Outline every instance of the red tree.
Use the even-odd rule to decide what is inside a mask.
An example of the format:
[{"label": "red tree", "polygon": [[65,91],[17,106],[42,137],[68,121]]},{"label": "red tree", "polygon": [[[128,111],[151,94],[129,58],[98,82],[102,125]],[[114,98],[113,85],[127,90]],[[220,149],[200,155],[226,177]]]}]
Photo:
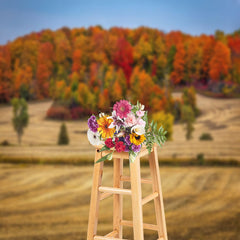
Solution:
[{"label": "red tree", "polygon": [[130,77],[132,72],[133,56],[133,49],[130,43],[124,38],[119,38],[117,44],[117,50],[114,55],[114,64],[119,67],[122,68],[127,80],[127,85],[129,88],[130,84]]},{"label": "red tree", "polygon": [[39,98],[46,97],[48,96],[50,76],[51,76],[53,67],[53,61],[54,53],[53,46],[51,43],[47,42],[42,44],[41,44],[38,56],[38,62],[36,75],[37,81],[37,95]]}]

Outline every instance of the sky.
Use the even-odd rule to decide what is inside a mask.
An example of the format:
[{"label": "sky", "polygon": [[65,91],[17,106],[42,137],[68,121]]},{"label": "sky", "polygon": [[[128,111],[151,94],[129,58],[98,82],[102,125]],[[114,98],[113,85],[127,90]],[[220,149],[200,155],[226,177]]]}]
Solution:
[{"label": "sky", "polygon": [[41,31],[43,29],[50,29],[55,30],[65,26],[70,28],[81,27],[87,27],[96,25],[100,25],[106,29],[115,26],[133,28],[141,26],[146,26],[159,29],[166,32],[177,30],[194,35],[207,34],[213,34],[217,30],[221,30],[228,34],[240,28],[240,0],[0,0],[0,44],[4,44],[28,33]]}]

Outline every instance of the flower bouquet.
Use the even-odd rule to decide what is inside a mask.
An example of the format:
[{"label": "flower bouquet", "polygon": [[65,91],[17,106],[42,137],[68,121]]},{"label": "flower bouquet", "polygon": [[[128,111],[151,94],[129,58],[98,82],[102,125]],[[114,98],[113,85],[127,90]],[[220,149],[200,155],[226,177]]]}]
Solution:
[{"label": "flower bouquet", "polygon": [[113,153],[114,151],[121,152],[128,152],[130,161],[133,162],[137,156],[141,149],[144,144],[150,153],[152,149],[154,142],[161,146],[166,140],[166,133],[162,126],[158,129],[157,124],[152,121],[151,123],[148,122],[148,118],[147,111],[144,110],[144,106],[138,102],[136,105],[132,105],[129,101],[125,100],[120,100],[114,104],[113,109],[111,115],[107,115],[101,112],[98,117],[92,115],[88,120],[88,126],[89,128],[87,133],[88,139],[91,144],[95,146],[102,146],[99,152],[110,150],[110,153],[106,155],[99,159],[96,163],[107,160],[112,160]]}]

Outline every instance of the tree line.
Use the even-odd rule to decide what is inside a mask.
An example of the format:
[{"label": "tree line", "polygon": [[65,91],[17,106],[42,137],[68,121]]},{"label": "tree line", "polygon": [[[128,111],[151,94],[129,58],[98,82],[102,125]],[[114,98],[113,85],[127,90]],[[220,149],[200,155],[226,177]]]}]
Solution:
[{"label": "tree line", "polygon": [[240,79],[240,30],[228,35],[221,31],[216,31],[215,36],[207,35],[193,36],[177,31],[166,33],[159,30],[146,27],[141,27],[133,29],[114,27],[108,30],[104,29],[100,26],[70,29],[66,27],[54,31],[47,29],[40,32],[34,32],[16,39],[0,47],[0,102],[8,102],[14,97],[22,97],[28,100],[50,98],[68,105],[75,115],[93,112],[99,109],[105,111],[116,101],[122,98],[130,99],[133,103],[138,100],[144,104],[149,111],[162,110],[168,113],[175,103],[171,98],[169,87],[197,85],[207,86],[213,83],[222,83],[233,88],[239,87]]}]

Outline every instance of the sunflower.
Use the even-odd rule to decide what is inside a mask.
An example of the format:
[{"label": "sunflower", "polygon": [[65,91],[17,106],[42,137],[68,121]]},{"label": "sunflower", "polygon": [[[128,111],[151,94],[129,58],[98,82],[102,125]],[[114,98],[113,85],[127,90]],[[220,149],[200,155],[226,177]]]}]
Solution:
[{"label": "sunflower", "polygon": [[101,118],[97,120],[98,126],[99,124],[98,130],[100,133],[102,138],[112,138],[114,134],[115,130],[115,126],[114,128],[109,128],[110,124],[114,121],[112,119],[108,118],[106,117],[108,116],[102,116]]},{"label": "sunflower", "polygon": [[131,135],[130,133],[130,142],[134,144],[135,145],[139,145],[145,141],[146,139],[144,135],[143,134],[141,135],[137,135],[136,133],[132,133]]}]

